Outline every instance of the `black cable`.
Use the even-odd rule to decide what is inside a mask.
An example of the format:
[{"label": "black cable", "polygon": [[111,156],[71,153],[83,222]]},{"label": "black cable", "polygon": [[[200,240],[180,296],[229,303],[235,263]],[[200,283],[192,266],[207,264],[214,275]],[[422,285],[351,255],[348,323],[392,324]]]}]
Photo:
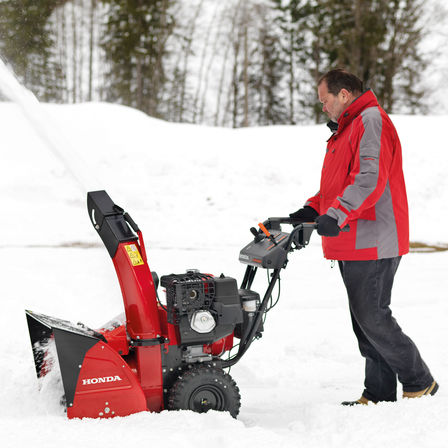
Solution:
[{"label": "black cable", "polygon": [[[263,324],[265,323],[267,315],[268,312],[278,304],[280,298],[281,288],[281,280],[279,276],[278,283],[278,294],[276,299],[274,303],[273,304],[272,293],[269,299],[269,303],[264,313],[263,320]],[[267,273],[268,283],[270,280],[270,276],[269,269],[267,269]]]},{"label": "black cable", "polygon": [[266,313],[275,307],[278,303],[280,298],[281,290],[281,281],[279,277],[278,284],[278,295],[276,300],[266,311]]},{"label": "black cable", "polygon": [[161,307],[161,308],[167,312],[169,311],[167,309],[161,302],[156,288],[156,296],[158,303]]},{"label": "black cable", "polygon": [[[236,356],[238,355],[236,354],[231,357],[231,351],[240,346],[240,343],[239,343],[237,344],[236,344],[229,350],[227,360],[234,359],[232,358]],[[227,366],[228,370],[227,373],[229,374],[232,366]]]}]

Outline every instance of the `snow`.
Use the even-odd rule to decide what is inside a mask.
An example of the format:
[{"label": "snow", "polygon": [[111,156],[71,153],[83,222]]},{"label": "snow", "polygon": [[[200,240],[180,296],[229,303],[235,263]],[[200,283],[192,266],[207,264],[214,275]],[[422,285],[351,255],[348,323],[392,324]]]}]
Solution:
[{"label": "snow", "polygon": [[[412,253],[403,258],[395,282],[392,309],[404,331],[412,337],[441,387],[436,396],[373,406],[347,408],[339,406],[341,401],[359,398],[363,388],[363,365],[350,324],[344,289],[337,269],[322,257],[319,236],[313,235],[309,248],[293,254],[282,276],[282,298],[268,316],[263,337],[230,372],[240,388],[243,402],[238,420],[217,412],[198,414],[186,411],[139,414],[107,420],[67,420],[52,387],[38,391],[25,317],[26,309],[97,327],[123,311],[119,287],[110,258],[93,229],[86,213],[85,192],[94,189],[106,189],[114,201],[126,209],[143,230],[151,268],[161,275],[193,268],[241,279],[245,268],[237,262],[239,250],[251,239],[249,228],[267,217],[285,215],[297,209],[317,188],[327,132],[325,126],[286,126],[232,130],[161,122],[129,108],[108,104],[36,105],[30,110],[26,102],[0,104],[2,162],[0,181],[3,215],[0,225],[0,295],[3,305],[2,325],[4,342],[0,364],[0,445],[6,447],[37,445],[51,447],[139,446],[143,444],[191,447],[210,445],[218,447],[248,446],[265,447],[436,447],[446,446],[448,405],[448,365],[447,286],[448,252]],[[443,133],[448,117],[393,116],[402,142],[411,217],[411,240],[447,244],[447,148]],[[253,286],[260,294],[266,288],[266,278],[261,274]]]}]

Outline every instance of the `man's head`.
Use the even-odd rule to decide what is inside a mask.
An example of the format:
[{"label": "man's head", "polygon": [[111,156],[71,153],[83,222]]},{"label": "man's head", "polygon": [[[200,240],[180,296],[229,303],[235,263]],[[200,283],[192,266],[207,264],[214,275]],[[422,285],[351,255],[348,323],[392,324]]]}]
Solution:
[{"label": "man's head", "polygon": [[360,79],[354,75],[342,69],[336,69],[328,72],[319,79],[318,84],[318,96],[320,101],[323,105],[323,112],[327,114],[331,120],[336,122],[342,113],[362,92],[363,87]]}]

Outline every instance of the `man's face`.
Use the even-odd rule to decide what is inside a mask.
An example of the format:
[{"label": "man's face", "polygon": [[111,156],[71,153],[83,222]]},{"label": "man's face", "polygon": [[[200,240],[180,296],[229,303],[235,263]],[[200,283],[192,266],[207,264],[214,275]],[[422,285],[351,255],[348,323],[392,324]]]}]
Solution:
[{"label": "man's face", "polygon": [[332,93],[328,92],[328,87],[326,81],[323,81],[318,87],[318,94],[319,100],[323,105],[322,111],[328,115],[331,121],[337,122],[340,116],[347,106],[352,102],[351,95],[346,89],[342,89],[337,95],[333,95]]}]

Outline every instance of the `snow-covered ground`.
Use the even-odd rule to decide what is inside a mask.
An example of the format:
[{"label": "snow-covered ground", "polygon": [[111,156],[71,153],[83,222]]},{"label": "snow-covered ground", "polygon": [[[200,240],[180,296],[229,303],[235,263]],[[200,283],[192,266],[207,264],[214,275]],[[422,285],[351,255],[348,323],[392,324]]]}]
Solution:
[{"label": "snow-covered ground", "polygon": [[[448,299],[448,252],[413,253],[404,257],[397,275],[392,310],[404,329],[416,342],[441,387],[435,397],[365,407],[343,408],[340,401],[359,398],[363,388],[363,365],[351,328],[343,286],[336,268],[322,258],[319,237],[315,234],[308,249],[295,253],[282,277],[281,303],[268,315],[264,336],[230,372],[242,391],[242,407],[237,421],[222,413],[163,412],[159,414],[145,413],[108,420],[67,420],[52,391],[38,392],[24,308],[96,327],[123,311],[120,291],[110,258],[90,224],[86,210],[85,191],[105,188],[116,203],[124,207],[144,231],[151,268],[161,274],[180,273],[189,268],[241,278],[245,268],[238,263],[238,250],[250,240],[249,228],[269,216],[288,215],[317,190],[327,131],[325,126],[274,127],[233,130],[164,123],[124,107],[102,104],[37,107],[36,121],[45,122],[47,135],[41,139],[16,104],[0,103],[1,145],[0,295],[2,302],[3,349],[0,358],[0,446],[90,447],[136,445],[248,447],[445,447],[448,434]],[[411,240],[447,244],[448,152],[445,133],[448,117],[415,117],[393,116],[402,141],[411,216]],[[59,160],[47,147],[50,141],[61,152]],[[254,288],[262,293],[266,279],[259,277]]]}]

